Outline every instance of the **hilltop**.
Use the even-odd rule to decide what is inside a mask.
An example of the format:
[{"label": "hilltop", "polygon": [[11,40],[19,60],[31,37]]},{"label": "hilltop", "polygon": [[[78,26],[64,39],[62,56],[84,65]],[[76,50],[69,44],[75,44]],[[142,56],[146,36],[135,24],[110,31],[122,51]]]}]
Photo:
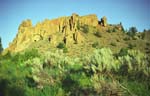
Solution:
[{"label": "hilltop", "polygon": [[[143,52],[147,52],[147,50],[150,51],[148,42],[148,38],[144,40],[144,37],[142,40],[142,34],[149,34],[149,32],[147,33],[138,33],[133,37],[129,36],[125,31],[121,23],[117,24],[109,24],[106,16],[103,17],[99,20],[97,16],[94,14],[92,14],[84,16],[79,16],[78,14],[74,13],[70,16],[68,16],[60,17],[56,19],[49,20],[47,19],[42,22],[37,23],[34,27],[32,24],[32,21],[28,19],[24,21],[19,25],[18,32],[16,36],[13,41],[5,51],[15,52],[19,52],[24,50],[27,49],[32,49],[34,48],[40,50],[41,52],[50,51],[54,51],[58,49],[60,49],[64,51],[69,55],[79,55],[82,53],[89,53],[93,51],[96,48],[108,47],[112,49],[115,53],[119,51],[121,50],[119,49],[125,48],[132,47],[132,49],[137,49]],[[58,48],[58,47],[62,47],[63,48]],[[150,35],[146,35],[144,36],[148,36]]]}]

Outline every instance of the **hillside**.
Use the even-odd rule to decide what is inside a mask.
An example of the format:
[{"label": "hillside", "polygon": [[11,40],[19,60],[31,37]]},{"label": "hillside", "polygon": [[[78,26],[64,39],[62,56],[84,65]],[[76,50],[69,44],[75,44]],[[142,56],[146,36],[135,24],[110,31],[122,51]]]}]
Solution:
[{"label": "hillside", "polygon": [[[148,39],[142,39],[141,37],[141,33],[138,33],[136,37],[135,35],[133,39],[125,33],[122,24],[109,24],[106,17],[105,16],[99,20],[95,14],[88,15],[84,16],[78,16],[80,15],[74,13],[72,16],[68,16],[62,17],[55,19],[49,20],[47,19],[42,22],[37,23],[34,27],[31,20],[26,20],[22,22],[19,26],[17,35],[13,41],[6,50],[5,52],[9,51],[12,52],[17,52],[22,51],[26,49],[30,49],[34,48],[38,49],[42,52],[49,51],[54,51],[60,48],[56,48],[60,43],[64,43],[67,51],[67,54],[71,56],[74,55],[80,55],[80,53],[88,53],[92,52],[95,48],[108,47],[112,49],[115,53],[119,51],[120,49],[131,46],[133,50],[134,49],[137,49],[143,52],[147,52],[145,50],[146,47],[149,52],[148,46],[149,48],[149,45],[147,45]],[[148,36],[150,35],[145,35]]]},{"label": "hillside", "polygon": [[[72,16],[68,17],[61,17],[57,19],[50,20],[46,20],[40,23],[38,23],[34,26],[32,26],[32,22],[29,20],[23,21],[21,25],[19,26],[17,35],[13,42],[10,45],[8,49],[8,50],[12,52],[16,52],[21,51],[29,47],[33,47],[31,46],[32,44],[37,45],[35,44],[41,42],[45,43],[41,45],[49,45],[49,49],[50,47],[50,46],[54,48],[61,42],[63,42],[65,43],[67,47],[69,47],[73,45],[78,42],[79,44],[84,43],[84,38],[85,38],[82,33],[78,28],[77,30],[78,25],[82,26],[86,25],[90,26],[94,26],[93,27],[98,25],[98,20],[96,15],[92,15],[84,16],[79,17],[77,14],[73,14]],[[37,47],[39,46],[34,46]],[[48,47],[47,48],[48,50]]]},{"label": "hillside", "polygon": [[150,94],[150,41],[150,30],[146,30],[143,32],[137,32],[136,27],[132,27],[127,31],[125,31],[121,23],[117,24],[109,24],[106,15],[99,20],[96,15],[93,14],[84,16],[80,16],[74,13],[70,16],[61,17],[56,19],[49,20],[47,19],[42,22],[40,22],[33,26],[31,20],[26,20],[22,22],[19,26],[17,35],[7,48],[3,52],[0,56],[0,96],[149,96]]}]

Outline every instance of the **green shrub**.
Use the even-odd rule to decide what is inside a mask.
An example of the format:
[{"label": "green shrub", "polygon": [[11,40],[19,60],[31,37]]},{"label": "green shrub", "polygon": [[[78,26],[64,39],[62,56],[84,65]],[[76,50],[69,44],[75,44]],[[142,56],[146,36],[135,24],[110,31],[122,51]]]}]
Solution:
[{"label": "green shrub", "polygon": [[115,46],[116,46],[116,43],[112,42],[111,41],[110,45]]},{"label": "green shrub", "polygon": [[80,78],[78,80],[79,86],[83,88],[83,87],[87,87],[91,86],[91,81],[89,77],[87,76],[85,75],[87,74],[82,73]]},{"label": "green shrub", "polygon": [[110,29],[110,27],[107,31],[108,33],[117,32],[117,28],[115,28],[117,27],[113,28]]},{"label": "green shrub", "polygon": [[129,43],[128,46],[129,49],[132,49],[137,46],[134,44]]},{"label": "green shrub", "polygon": [[[40,56],[34,52],[29,56],[30,51],[16,54],[12,54],[6,58],[0,59],[0,95],[4,95],[21,96],[19,95],[26,96],[63,96],[67,95],[74,96],[86,96],[87,94],[91,96],[102,96],[114,91],[119,90],[123,90],[125,92],[128,90],[138,95],[149,95],[148,87],[150,86],[149,80],[150,76],[150,60],[146,54],[140,52],[135,50],[129,50],[126,48],[122,48],[118,54],[118,58],[115,57],[112,52],[109,48],[100,48],[102,49],[97,49],[91,54],[82,56],[81,58],[69,57],[60,50],[58,50],[55,52],[46,52]],[[124,84],[126,79],[129,83],[129,81],[138,81],[139,84],[133,83],[129,84]],[[119,83],[123,83],[123,89]],[[140,89],[136,89],[137,86]]]},{"label": "green shrub", "polygon": [[93,48],[97,48],[99,45],[99,43],[98,42],[94,42],[92,45]]},{"label": "green shrub", "polygon": [[6,59],[10,59],[11,57],[12,56],[10,51],[8,51],[5,55],[1,56],[0,60]]},{"label": "green shrub", "polygon": [[[44,96],[58,96],[58,94],[64,95],[63,94],[62,90],[63,92],[63,90],[59,88],[61,86],[45,86],[43,89],[43,91],[41,91],[41,95],[39,96],[43,95]],[[57,93],[60,92],[62,93]]]},{"label": "green shrub", "polygon": [[86,25],[81,26],[82,30],[81,31],[87,34],[87,33],[91,33],[96,32],[96,27],[91,26],[84,24]]},{"label": "green shrub", "polygon": [[109,48],[101,48],[103,49],[99,49],[95,50],[93,55],[91,55],[90,59],[89,64],[85,65],[84,67],[87,71],[95,73],[100,72],[109,72],[113,70],[115,71],[116,70],[120,67],[119,66],[116,62],[116,60],[115,60],[111,51]]},{"label": "green shrub", "polygon": [[131,81],[131,80],[127,82],[125,82],[125,83],[128,88],[128,90],[129,90],[134,94],[138,96],[146,96],[150,94],[150,92],[148,88],[147,87],[146,88],[147,84],[140,83],[136,81]]},{"label": "green shrub", "polygon": [[127,35],[132,36],[130,37],[134,37],[137,32],[138,31],[136,27],[130,27],[128,33],[127,31]]},{"label": "green shrub", "polygon": [[128,54],[128,48],[123,48],[119,51],[118,56],[124,56]]},{"label": "green shrub", "polygon": [[122,67],[121,68],[120,70],[122,70],[122,74],[126,73],[124,74],[128,75],[126,74],[130,75],[131,73],[131,77],[134,78],[138,77],[138,75],[139,73],[141,78],[137,78],[139,79],[143,79],[142,76],[146,79],[146,77],[149,77],[150,75],[150,69],[149,65],[150,65],[148,62],[147,56],[143,53],[139,52],[141,51],[132,50],[128,50],[127,55],[121,56],[118,58],[119,62],[120,62]]},{"label": "green shrub", "polygon": [[101,37],[102,37],[101,33],[97,31],[97,33],[96,31],[94,35],[100,38]]},{"label": "green shrub", "polygon": [[39,77],[41,76],[38,76],[43,69],[42,60],[41,62],[40,58],[34,58],[32,59],[28,59],[27,61],[20,65],[20,66],[30,68],[30,73],[32,74],[30,74],[35,82],[39,82],[41,78]]},{"label": "green shrub", "polygon": [[117,81],[113,80],[114,78],[105,74],[94,74],[91,78],[92,85],[95,92],[97,92],[97,94],[93,96],[108,96],[113,93],[114,94],[120,94],[121,96],[124,95],[125,91],[123,90],[122,89]]},{"label": "green shrub", "polygon": [[125,38],[122,39],[126,41],[130,40],[130,38],[129,37],[125,37]]},{"label": "green shrub", "polygon": [[21,88],[21,85],[16,85],[18,84],[14,81],[13,83],[12,81],[7,79],[2,79],[1,77],[0,82],[0,95],[3,96],[26,96],[25,94],[25,90],[22,86]]},{"label": "green shrub", "polygon": [[[71,74],[70,75],[68,74],[62,81],[62,86],[65,90],[67,94],[67,92],[72,92],[70,94],[76,93],[75,92],[76,88],[79,88],[78,87],[78,85],[76,80],[78,80],[74,78],[77,78],[75,77],[79,75]],[[78,90],[79,89],[77,89],[77,90]]]},{"label": "green shrub", "polygon": [[13,54],[12,55],[10,58],[12,61],[18,64],[22,63],[30,59],[32,59],[36,57],[40,57],[40,54],[37,49],[32,49],[28,50],[25,50],[25,51],[21,53],[22,52]]},{"label": "green shrub", "polygon": [[48,62],[52,65],[51,66],[57,67],[55,68],[59,68],[59,71],[65,71],[65,67],[67,70],[69,66],[70,68],[69,64],[70,65],[80,64],[80,59],[76,58],[70,58],[63,53],[64,52],[56,51],[55,53],[51,52],[47,52],[44,57],[46,60],[47,62],[48,60],[47,64]]},{"label": "green shrub", "polygon": [[102,82],[103,83],[105,83],[105,79],[103,75],[98,76],[100,75],[97,74],[94,74],[91,78],[92,83],[95,91],[99,93],[101,93],[103,88]]},{"label": "green shrub", "polygon": [[131,32],[127,32],[127,35],[131,37],[133,37],[135,34]]},{"label": "green shrub", "polygon": [[2,42],[1,41],[1,36],[0,39],[0,55],[3,50]]},{"label": "green shrub", "polygon": [[83,27],[82,25],[82,31],[85,33],[89,33],[89,26],[88,25],[84,25]]},{"label": "green shrub", "polygon": [[129,30],[129,32],[132,32],[134,34],[139,31],[137,29],[136,27],[130,27]]},{"label": "green shrub", "polygon": [[146,42],[146,46],[150,46],[150,43],[148,42]]},{"label": "green shrub", "polygon": [[[133,67],[134,65],[134,70],[137,71],[142,70],[148,67],[149,66],[147,60],[147,56],[143,53],[139,52],[141,51],[133,50],[128,50],[128,52],[129,56],[133,59],[131,59],[132,61]],[[137,67],[137,68],[136,69],[136,67]]]},{"label": "green shrub", "polygon": [[58,44],[57,48],[62,49],[63,49],[63,52],[66,53],[68,52],[68,49],[65,44],[61,42],[61,43]]},{"label": "green shrub", "polygon": [[24,57],[28,58],[25,60],[34,58],[36,57],[39,57],[40,55],[37,49],[33,49],[25,51],[24,55],[23,53]]},{"label": "green shrub", "polygon": [[117,30],[118,29],[114,28],[113,27],[112,32],[117,32]]},{"label": "green shrub", "polygon": [[57,46],[57,48],[61,49],[65,48],[66,45],[64,43],[60,42]]},{"label": "green shrub", "polygon": [[144,39],[146,35],[145,32],[142,32],[141,35],[141,39]]},{"label": "green shrub", "polygon": [[66,53],[68,52],[68,48],[66,46],[64,49],[63,47],[63,52]]}]

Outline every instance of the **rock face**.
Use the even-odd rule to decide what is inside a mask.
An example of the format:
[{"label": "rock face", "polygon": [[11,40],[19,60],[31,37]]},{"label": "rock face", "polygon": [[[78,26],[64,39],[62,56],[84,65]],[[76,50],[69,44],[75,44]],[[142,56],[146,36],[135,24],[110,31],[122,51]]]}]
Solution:
[{"label": "rock face", "polygon": [[[32,44],[36,42],[42,41],[43,40],[47,41],[49,45],[56,47],[59,42],[63,42],[68,46],[70,46],[72,44],[78,44],[84,42],[84,37],[78,27],[81,26],[87,25],[96,27],[98,24],[98,19],[96,15],[94,14],[89,15],[85,16],[80,16],[77,14],[73,13],[72,16],[69,16],[61,17],[57,19],[49,20],[47,19],[42,22],[37,23],[35,26],[33,26],[31,20],[26,20],[21,23],[18,29],[18,32],[15,39],[14,39],[12,43],[10,43],[9,47],[6,49],[12,52],[16,52],[21,51],[27,48]],[[104,25],[108,24],[107,23],[106,18],[103,18]]]},{"label": "rock face", "polygon": [[101,17],[101,25],[105,27],[107,26],[107,19],[105,15],[102,19]]}]

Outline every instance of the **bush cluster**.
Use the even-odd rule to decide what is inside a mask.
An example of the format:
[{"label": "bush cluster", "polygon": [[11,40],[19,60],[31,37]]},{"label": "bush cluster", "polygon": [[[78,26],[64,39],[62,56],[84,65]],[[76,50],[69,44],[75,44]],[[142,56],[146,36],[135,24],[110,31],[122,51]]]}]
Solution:
[{"label": "bush cluster", "polygon": [[117,32],[117,28],[112,28],[114,29],[108,29],[107,31],[108,33]]},{"label": "bush cluster", "polygon": [[91,26],[87,25],[82,25],[80,29],[82,32],[88,34],[86,33],[91,33],[96,32],[96,27]]},{"label": "bush cluster", "polygon": [[92,45],[93,48],[97,48],[99,45],[99,43],[98,42],[94,42]]},{"label": "bush cluster", "polygon": [[68,50],[66,46],[63,42],[61,42],[56,46],[58,47],[56,48],[63,49],[63,52],[66,53],[68,52]]},{"label": "bush cluster", "polygon": [[[29,50],[22,53],[11,54],[0,60],[0,95],[5,96],[63,96],[67,95],[70,96],[84,96],[88,95],[93,96],[105,95],[107,96],[111,94],[120,94],[122,95],[127,94],[127,96],[132,95],[140,95],[145,96],[150,94],[149,89],[148,89],[150,85],[149,81],[150,75],[150,60],[147,55],[136,50],[121,49],[119,53],[115,56],[109,48],[100,48],[102,49],[97,49],[91,54],[82,56],[82,58],[76,57],[69,57],[65,55],[62,51],[58,50],[55,52],[47,52],[43,54],[38,53],[37,50]],[[133,83],[135,87],[139,87],[141,91],[133,90]],[[138,82],[142,83],[140,86]],[[125,84],[125,86],[122,85]]]}]

